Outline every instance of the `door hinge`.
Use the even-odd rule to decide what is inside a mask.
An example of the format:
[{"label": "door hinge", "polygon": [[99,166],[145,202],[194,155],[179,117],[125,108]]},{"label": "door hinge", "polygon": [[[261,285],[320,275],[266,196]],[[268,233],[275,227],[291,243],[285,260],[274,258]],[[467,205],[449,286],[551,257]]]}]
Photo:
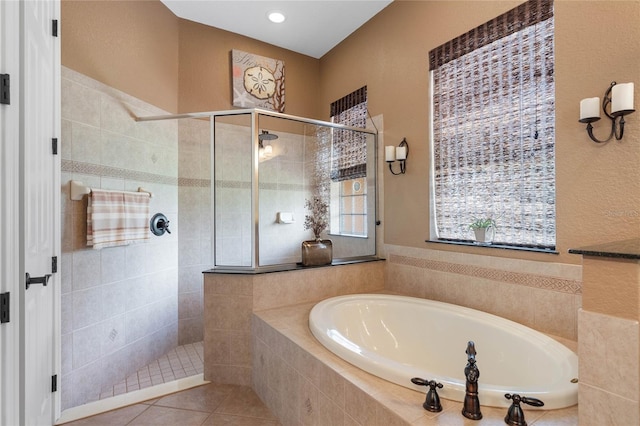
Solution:
[{"label": "door hinge", "polygon": [[10,105],[10,74],[0,74],[0,104],[5,104]]},{"label": "door hinge", "polygon": [[58,37],[58,20],[52,20],[52,36],[54,37]]},{"label": "door hinge", "polygon": [[51,392],[56,392],[57,390],[57,375],[53,375],[52,377],[51,384]]},{"label": "door hinge", "polygon": [[57,256],[53,256],[52,259],[51,268],[51,272],[53,273],[57,273],[58,267],[58,261]]},{"label": "door hinge", "polygon": [[52,151],[53,155],[57,155],[58,153],[58,139],[56,138],[52,138]]},{"label": "door hinge", "polygon": [[10,292],[0,294],[0,323],[6,323],[10,322]]}]

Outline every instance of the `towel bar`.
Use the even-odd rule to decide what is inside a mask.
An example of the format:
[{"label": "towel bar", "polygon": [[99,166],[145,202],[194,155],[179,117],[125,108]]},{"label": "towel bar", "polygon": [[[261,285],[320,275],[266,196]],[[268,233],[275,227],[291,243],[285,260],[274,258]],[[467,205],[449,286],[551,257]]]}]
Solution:
[{"label": "towel bar", "polygon": [[[72,180],[69,182],[70,186],[70,196],[71,200],[80,201],[85,194],[89,194],[91,192],[91,188],[85,185],[79,181]],[[149,194],[150,199],[153,196],[152,192],[148,191],[141,187],[140,186],[136,192]],[[121,192],[129,192],[127,191],[118,191]]]}]

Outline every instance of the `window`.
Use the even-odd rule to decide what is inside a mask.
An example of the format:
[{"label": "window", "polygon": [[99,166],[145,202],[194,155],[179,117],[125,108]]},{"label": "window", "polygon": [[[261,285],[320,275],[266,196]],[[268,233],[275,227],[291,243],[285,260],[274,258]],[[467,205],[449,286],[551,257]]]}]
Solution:
[{"label": "window", "polygon": [[358,178],[332,183],[332,193],[335,197],[330,205],[339,207],[331,210],[337,212],[332,216],[331,225],[332,232],[339,229],[338,233],[342,235],[363,237],[367,237],[367,183],[365,178]]},{"label": "window", "polygon": [[[331,181],[331,233],[350,236],[367,236],[366,214],[367,198],[366,168],[367,156],[366,134],[348,130],[334,129],[332,141]],[[366,128],[367,108],[367,88],[365,86],[331,104],[331,121],[354,127]]]},{"label": "window", "polygon": [[437,240],[470,241],[473,235],[468,225],[478,218],[492,218],[498,223],[493,243],[507,246],[554,250],[556,236],[555,213],[555,165],[554,42],[553,1],[532,0],[430,51],[430,64],[432,96],[432,162],[431,169],[432,229]]}]

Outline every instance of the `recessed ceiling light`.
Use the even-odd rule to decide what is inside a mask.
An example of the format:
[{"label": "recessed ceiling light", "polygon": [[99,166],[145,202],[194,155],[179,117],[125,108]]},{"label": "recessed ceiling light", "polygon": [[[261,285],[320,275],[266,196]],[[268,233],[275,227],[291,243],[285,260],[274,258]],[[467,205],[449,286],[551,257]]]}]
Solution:
[{"label": "recessed ceiling light", "polygon": [[272,11],[267,14],[269,20],[274,23],[280,23],[284,22],[286,18],[284,14],[282,12],[278,11]]}]

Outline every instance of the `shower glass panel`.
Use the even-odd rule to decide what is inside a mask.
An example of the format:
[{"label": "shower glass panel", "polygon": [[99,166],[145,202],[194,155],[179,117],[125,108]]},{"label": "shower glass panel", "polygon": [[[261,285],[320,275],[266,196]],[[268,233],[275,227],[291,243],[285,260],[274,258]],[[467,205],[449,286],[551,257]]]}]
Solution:
[{"label": "shower glass panel", "polygon": [[[222,271],[237,272],[292,269],[301,266],[301,241],[313,239],[313,232],[304,229],[306,211],[305,201],[313,196],[315,187],[321,186],[330,211],[330,227],[321,237],[332,239],[334,263],[376,257],[376,136],[374,131],[260,110],[238,110],[212,113],[213,121],[213,192],[214,268]],[[355,140],[362,146],[357,175],[335,176],[344,155],[335,145],[346,140]]]},{"label": "shower glass panel", "polygon": [[252,145],[252,113],[245,114],[214,116],[213,170],[214,186],[213,184],[214,216],[213,224],[215,243],[215,265],[220,265],[232,267],[252,267],[252,249],[254,245],[252,219],[252,182],[253,178]]}]

